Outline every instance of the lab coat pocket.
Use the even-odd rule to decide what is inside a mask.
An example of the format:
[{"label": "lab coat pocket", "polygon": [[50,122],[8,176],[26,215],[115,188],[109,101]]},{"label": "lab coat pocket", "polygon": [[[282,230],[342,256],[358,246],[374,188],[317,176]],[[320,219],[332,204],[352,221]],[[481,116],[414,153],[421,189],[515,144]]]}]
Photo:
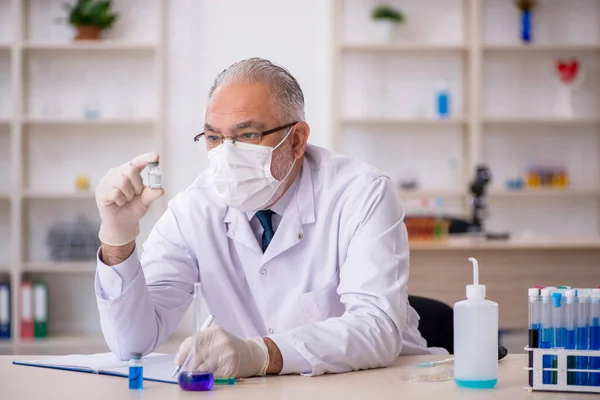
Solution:
[{"label": "lab coat pocket", "polygon": [[301,303],[307,322],[319,322],[332,317],[339,317],[344,313],[345,309],[344,305],[340,301],[340,297],[337,293],[337,288],[338,284],[337,279],[335,279],[322,288],[312,292],[304,293],[301,297]]}]

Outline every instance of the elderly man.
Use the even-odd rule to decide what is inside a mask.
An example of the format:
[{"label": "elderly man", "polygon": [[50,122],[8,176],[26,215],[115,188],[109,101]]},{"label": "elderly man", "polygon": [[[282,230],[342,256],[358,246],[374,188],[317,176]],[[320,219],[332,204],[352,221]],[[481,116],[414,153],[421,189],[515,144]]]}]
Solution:
[{"label": "elderly man", "polygon": [[298,82],[287,70],[268,61],[256,58],[239,61],[218,75],[210,89],[203,133],[193,139],[207,148],[211,167],[200,175],[188,189],[174,197],[145,244],[142,259],[138,258],[135,243],[139,222],[153,201],[163,195],[162,189],[153,189],[143,185],[140,172],[148,163],[159,159],[155,153],[146,154],[109,171],[97,188],[96,198],[102,221],[99,234],[101,241],[95,285],[103,333],[113,353],[126,360],[132,352],[149,353],[168,338],[190,305],[194,282],[201,282],[203,296],[217,324],[199,334],[195,344],[189,337],[181,346],[175,362],[181,364],[194,345],[197,351],[190,367],[211,370],[216,376],[237,377],[298,373],[313,375],[387,366],[400,354],[430,354],[418,330],[418,316],[407,302],[409,254],[403,211],[392,181],[377,170],[361,162],[307,144],[310,130],[304,116],[304,97]]}]

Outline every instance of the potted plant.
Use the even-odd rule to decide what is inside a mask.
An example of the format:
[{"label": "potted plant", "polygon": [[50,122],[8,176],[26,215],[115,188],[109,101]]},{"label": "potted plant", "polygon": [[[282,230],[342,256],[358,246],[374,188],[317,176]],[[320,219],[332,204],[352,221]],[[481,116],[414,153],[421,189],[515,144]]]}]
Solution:
[{"label": "potted plant", "polygon": [[516,0],[515,5],[520,9],[521,13],[521,40],[525,43],[531,43],[532,37],[533,11],[537,4],[536,0]]},{"label": "potted plant", "polygon": [[64,4],[64,8],[68,13],[68,23],[76,28],[76,33],[75,40],[97,40],[101,37],[101,32],[109,28],[114,24],[118,17],[116,13],[111,13],[111,1],[85,0],[77,0],[74,5],[68,4]]},{"label": "potted plant", "polygon": [[385,42],[392,40],[395,35],[397,27],[404,22],[405,18],[402,12],[388,5],[379,5],[372,10],[371,17],[374,22],[377,29],[379,40]]}]

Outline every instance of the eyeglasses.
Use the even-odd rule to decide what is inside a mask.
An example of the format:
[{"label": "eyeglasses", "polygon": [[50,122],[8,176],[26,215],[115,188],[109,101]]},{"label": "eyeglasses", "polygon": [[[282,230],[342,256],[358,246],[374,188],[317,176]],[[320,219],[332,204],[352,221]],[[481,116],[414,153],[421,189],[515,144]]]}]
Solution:
[{"label": "eyeglasses", "polygon": [[244,132],[238,135],[230,136],[223,136],[218,134],[202,132],[194,137],[194,142],[199,142],[201,137],[205,138],[208,147],[215,147],[223,143],[227,139],[231,140],[233,144],[238,141],[243,143],[254,144],[259,144],[262,138],[282,130],[293,126],[299,122],[297,121],[282,126],[261,132]]}]

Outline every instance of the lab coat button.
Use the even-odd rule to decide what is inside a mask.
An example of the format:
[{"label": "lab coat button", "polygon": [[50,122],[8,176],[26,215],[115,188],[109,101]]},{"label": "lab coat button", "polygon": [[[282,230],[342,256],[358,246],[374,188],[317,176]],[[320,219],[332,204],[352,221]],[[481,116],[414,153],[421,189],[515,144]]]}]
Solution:
[{"label": "lab coat button", "polygon": [[298,233],[298,239],[303,239],[303,234],[302,233]]},{"label": "lab coat button", "polygon": [[268,331],[271,335],[272,334],[275,332],[272,328],[269,328]]},{"label": "lab coat button", "polygon": [[260,272],[262,275],[266,275],[267,274],[267,270],[263,268],[263,269],[260,270]]},{"label": "lab coat button", "polygon": [[232,231],[229,233],[229,237],[234,238],[235,234],[234,231]]}]

